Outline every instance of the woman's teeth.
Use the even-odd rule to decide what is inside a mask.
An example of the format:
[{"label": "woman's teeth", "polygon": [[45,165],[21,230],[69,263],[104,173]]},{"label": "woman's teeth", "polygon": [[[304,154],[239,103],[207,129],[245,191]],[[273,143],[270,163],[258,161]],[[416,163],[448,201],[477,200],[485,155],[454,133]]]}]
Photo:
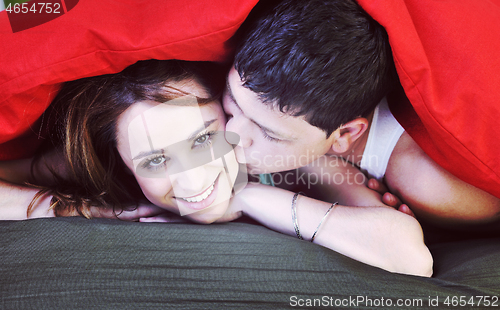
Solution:
[{"label": "woman's teeth", "polygon": [[188,202],[200,202],[207,198],[212,192],[214,188],[214,184],[212,184],[204,193],[197,196],[192,197],[188,198],[180,198]]}]

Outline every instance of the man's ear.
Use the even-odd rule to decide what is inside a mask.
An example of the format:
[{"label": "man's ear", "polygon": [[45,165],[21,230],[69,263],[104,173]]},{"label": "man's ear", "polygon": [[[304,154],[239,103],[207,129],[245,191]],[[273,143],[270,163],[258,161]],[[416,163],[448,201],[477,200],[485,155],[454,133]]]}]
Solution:
[{"label": "man's ear", "polygon": [[332,134],[332,149],[334,153],[341,154],[346,153],[352,149],[354,142],[358,140],[365,132],[369,127],[369,123],[368,119],[364,118],[357,118],[343,125],[336,130]]}]

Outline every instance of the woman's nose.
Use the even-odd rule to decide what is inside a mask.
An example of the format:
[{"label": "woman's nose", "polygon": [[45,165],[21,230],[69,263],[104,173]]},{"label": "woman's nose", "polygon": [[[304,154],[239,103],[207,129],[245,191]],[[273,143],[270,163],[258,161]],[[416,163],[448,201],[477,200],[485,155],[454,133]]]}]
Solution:
[{"label": "woman's nose", "polygon": [[187,197],[198,194],[207,186],[206,181],[206,170],[203,166],[181,172],[170,176],[171,181],[173,185],[175,194],[182,197],[187,196]]}]

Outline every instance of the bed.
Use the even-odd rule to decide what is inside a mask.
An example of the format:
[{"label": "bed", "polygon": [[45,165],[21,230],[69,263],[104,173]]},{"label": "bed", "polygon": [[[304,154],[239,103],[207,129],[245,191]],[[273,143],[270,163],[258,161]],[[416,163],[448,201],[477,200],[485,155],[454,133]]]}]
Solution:
[{"label": "bed", "polygon": [[213,225],[144,223],[126,222],[108,219],[88,220],[76,217],[0,222],[1,247],[0,258],[0,308],[7,309],[279,309],[322,307],[366,309],[385,308],[410,309],[439,308],[458,309],[490,307],[500,307],[500,264],[500,238],[486,238],[441,242],[430,245],[435,262],[433,278],[427,278],[395,274],[369,266],[317,245],[272,231],[254,223],[244,221]]},{"label": "bed", "polygon": [[[248,219],[217,225],[141,223],[71,217],[0,222],[0,309],[279,309],[324,307],[339,308],[460,308],[500,307],[500,236],[445,233],[426,229],[428,243],[434,258],[434,277],[425,278],[395,274],[363,264],[320,246],[272,231]],[[60,16],[26,29],[13,31],[9,14],[0,11],[0,52],[3,56],[0,61],[0,161],[30,157],[44,137],[43,114],[62,82],[90,76],[117,72],[139,60],[155,58],[228,62],[231,54],[231,38],[258,0],[149,1],[138,7],[135,0],[113,1],[94,0],[78,1],[65,0],[66,11]],[[367,0],[359,0],[360,4],[388,30],[400,75],[407,74],[402,83],[411,106],[395,108],[395,114],[409,132],[414,132],[415,140],[439,162],[454,163],[449,169],[471,183],[497,195],[500,188],[497,157],[500,153],[497,139],[474,153],[478,140],[471,139],[471,127],[455,121],[465,114],[474,125],[483,119],[490,125],[498,120],[498,100],[499,68],[498,57],[492,57],[483,78],[479,69],[464,76],[464,67],[457,67],[463,79],[447,80],[454,68],[447,64],[443,77],[426,67],[440,62],[428,60],[429,50],[437,52],[461,40],[453,41],[453,32],[447,28],[447,45],[438,45],[442,38],[428,33],[443,21],[448,25],[465,14],[472,30],[496,24],[500,3],[496,1],[483,2],[477,12],[466,7],[473,2],[454,0],[452,6],[458,10],[446,14],[446,1],[390,0],[379,6]],[[485,62],[490,52],[498,50],[499,28],[491,26],[485,36],[476,36],[479,42],[468,42],[467,54],[475,44],[486,52],[462,65],[474,66]],[[447,118],[438,112],[456,103],[483,106],[473,114],[459,105]],[[490,135],[499,137],[497,126],[490,126]],[[434,9],[442,13],[424,19]],[[437,132],[436,138],[430,139],[429,132]],[[439,142],[449,138],[451,142],[445,145]],[[475,17],[481,23],[472,23]]]}]

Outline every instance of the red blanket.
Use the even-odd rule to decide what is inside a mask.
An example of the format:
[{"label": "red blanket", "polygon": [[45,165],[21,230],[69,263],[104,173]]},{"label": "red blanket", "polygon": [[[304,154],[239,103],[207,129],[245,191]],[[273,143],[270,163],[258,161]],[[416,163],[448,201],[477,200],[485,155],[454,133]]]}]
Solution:
[{"label": "red blanket", "polygon": [[[77,2],[74,6],[64,14],[44,24],[13,33],[7,12],[0,12],[0,131],[0,160],[4,160],[30,156],[39,144],[39,118],[54,96],[61,82],[99,74],[114,73],[143,58],[225,61],[229,51],[227,42],[258,0],[227,1],[223,0],[169,1],[162,0],[141,2],[130,0],[119,1],[89,0]],[[358,0],[364,9],[387,29],[401,82],[412,105],[401,103],[393,109],[394,114],[416,141],[436,162],[461,179],[500,197],[500,130],[497,124],[500,120],[500,26],[500,0],[482,1],[458,0]]]},{"label": "red blanket", "polygon": [[[149,59],[168,59],[225,61],[230,50],[227,42],[247,16],[258,0],[240,0],[236,1],[218,0],[151,0],[147,1],[125,0],[118,1],[100,0],[71,1],[65,0],[58,16],[42,24],[20,31],[20,27],[28,23],[18,23],[19,18],[27,18],[20,12],[14,16],[6,11],[0,13],[0,160],[5,160],[31,156],[41,140],[37,137],[39,133],[40,117],[53,98],[62,82],[97,75],[115,73],[140,60]],[[41,13],[50,19],[53,15],[44,8]],[[33,4],[41,1],[34,0],[29,2],[27,8],[31,9]],[[37,11],[43,7],[39,4],[34,7]]]},{"label": "red blanket", "polygon": [[387,29],[400,79],[411,105],[400,104],[393,109],[395,116],[426,153],[440,165],[461,179],[500,198],[500,93],[500,0],[481,1],[459,0],[386,0],[382,1],[358,0],[364,9]]}]

